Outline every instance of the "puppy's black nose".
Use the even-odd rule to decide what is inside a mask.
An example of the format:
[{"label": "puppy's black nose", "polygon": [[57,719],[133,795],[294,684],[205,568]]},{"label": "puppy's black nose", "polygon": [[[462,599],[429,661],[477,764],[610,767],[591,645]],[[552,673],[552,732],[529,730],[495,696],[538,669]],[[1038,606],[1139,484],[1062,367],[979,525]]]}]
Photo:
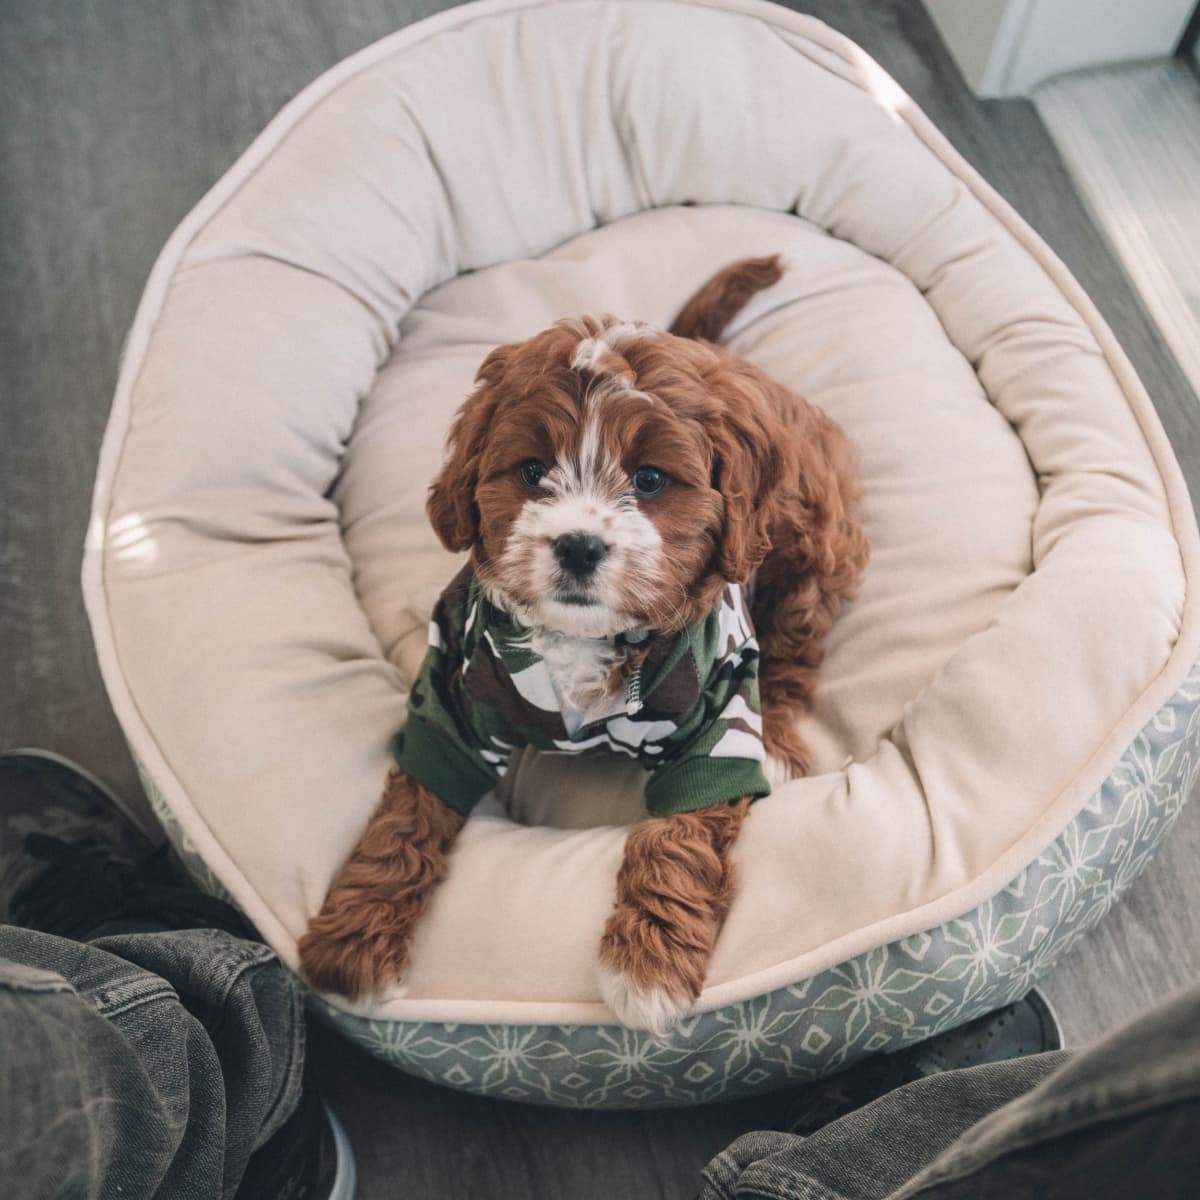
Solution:
[{"label": "puppy's black nose", "polygon": [[599,537],[581,532],[572,532],[558,536],[553,545],[554,556],[563,569],[576,577],[583,578],[593,573],[596,567],[608,554],[608,547]]}]

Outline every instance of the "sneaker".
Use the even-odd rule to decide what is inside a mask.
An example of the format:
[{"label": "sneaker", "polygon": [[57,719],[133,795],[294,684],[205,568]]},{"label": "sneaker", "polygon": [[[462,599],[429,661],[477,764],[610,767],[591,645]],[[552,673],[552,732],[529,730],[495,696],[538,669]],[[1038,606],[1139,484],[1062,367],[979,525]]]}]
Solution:
[{"label": "sneaker", "polygon": [[119,857],[132,861],[148,856],[155,847],[126,815],[118,799],[102,782],[82,768],[57,755],[42,750],[20,749],[0,754],[0,920],[5,920],[11,898],[43,869],[40,861],[25,853],[25,838],[32,834],[44,835],[71,842],[93,837],[108,843]]},{"label": "sneaker", "polygon": [[296,1110],[275,1135],[252,1155],[235,1195],[235,1200],[353,1200],[356,1184],[356,1166],[347,1135],[334,1113],[316,1094],[311,1085],[306,1085]]},{"label": "sneaker", "polygon": [[0,754],[0,921],[78,940],[118,933],[212,926],[252,939],[256,935],[233,906],[202,893],[186,882],[173,864],[167,843],[155,847],[136,825],[117,797],[84,768],[48,751],[20,750]]},{"label": "sneaker", "polygon": [[802,1088],[786,1119],[785,1129],[804,1137],[901,1086],[941,1072],[1008,1060],[1063,1048],[1063,1038],[1059,1021],[1043,995],[1035,989],[1017,1002],[913,1046],[891,1054],[871,1056],[840,1073]]}]

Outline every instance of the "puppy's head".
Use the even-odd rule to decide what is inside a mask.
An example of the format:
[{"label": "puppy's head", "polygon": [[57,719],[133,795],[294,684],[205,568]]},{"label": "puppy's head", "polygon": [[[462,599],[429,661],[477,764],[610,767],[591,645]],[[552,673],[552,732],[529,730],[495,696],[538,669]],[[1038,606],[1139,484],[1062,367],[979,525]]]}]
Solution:
[{"label": "puppy's head", "polygon": [[782,437],[753,370],[713,346],[609,318],[560,322],[525,342],[502,346],[488,356],[477,374],[477,385],[451,426],[447,459],[430,489],[427,512],[440,539],[451,551],[471,550],[475,571],[496,600],[525,624],[574,636],[599,637],[638,627],[673,632],[712,610],[726,581],[744,582],[766,555],[775,490],[780,479]]}]

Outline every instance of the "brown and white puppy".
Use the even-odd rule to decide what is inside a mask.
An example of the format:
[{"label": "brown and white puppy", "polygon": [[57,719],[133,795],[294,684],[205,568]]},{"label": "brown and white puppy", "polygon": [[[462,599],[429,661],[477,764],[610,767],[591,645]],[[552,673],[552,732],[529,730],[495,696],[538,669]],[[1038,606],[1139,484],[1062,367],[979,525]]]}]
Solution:
[{"label": "brown and white puppy", "polygon": [[[523,342],[500,347],[487,357],[451,430],[447,459],[430,489],[427,508],[433,527],[448,550],[470,551],[472,568],[492,600],[530,630],[564,700],[580,708],[618,688],[640,652],[612,636],[633,629],[668,634],[688,627],[712,612],[727,584],[754,581],[751,611],[761,651],[760,682],[765,750],[792,775],[807,772],[810,758],[793,722],[813,691],[824,639],[843,600],[853,594],[869,552],[855,509],[859,491],[848,443],[830,418],[715,342],[749,297],[781,277],[778,258],[740,261],[714,277],[685,305],[668,333],[609,317],[563,321]],[[664,1033],[699,996],[720,923],[733,896],[730,851],[751,804],[744,800],[642,822],[631,828],[599,951],[601,992],[620,1021]],[[419,782],[394,768],[378,809],[299,946],[302,969],[314,987],[355,997],[397,982],[407,965],[407,939],[447,868],[447,856],[464,819]],[[585,571],[564,569],[564,542],[576,556],[595,551]]]}]

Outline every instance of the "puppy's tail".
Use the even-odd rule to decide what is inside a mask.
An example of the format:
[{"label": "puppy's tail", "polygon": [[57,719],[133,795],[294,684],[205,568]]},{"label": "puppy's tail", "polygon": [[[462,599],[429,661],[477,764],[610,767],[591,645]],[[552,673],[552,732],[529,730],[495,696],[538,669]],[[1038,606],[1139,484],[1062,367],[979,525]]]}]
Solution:
[{"label": "puppy's tail", "polygon": [[670,333],[681,337],[701,339],[716,343],[732,320],[745,306],[753,295],[777,282],[783,275],[783,266],[779,255],[740,260],[713,276],[684,306],[669,329]]}]

